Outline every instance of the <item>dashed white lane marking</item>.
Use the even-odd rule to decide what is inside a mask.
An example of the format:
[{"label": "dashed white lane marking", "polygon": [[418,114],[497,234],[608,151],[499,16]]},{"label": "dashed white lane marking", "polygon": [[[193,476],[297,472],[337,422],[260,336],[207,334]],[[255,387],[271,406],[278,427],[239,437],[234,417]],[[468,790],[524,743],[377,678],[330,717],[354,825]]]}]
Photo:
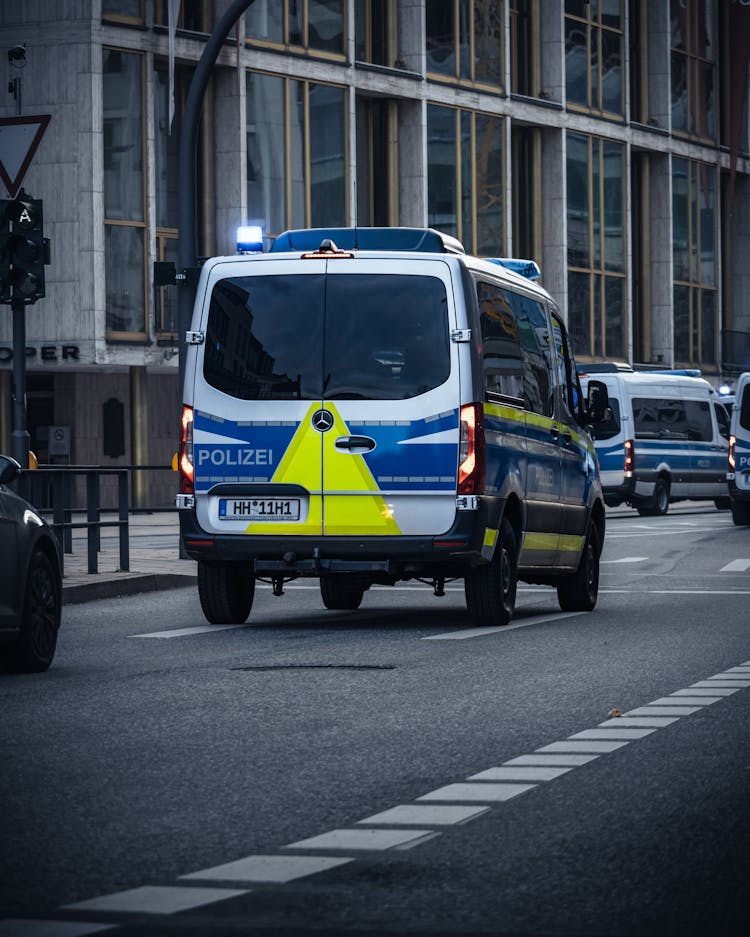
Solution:
[{"label": "dashed white lane marking", "polygon": [[530,765],[505,765],[493,767],[469,777],[470,781],[532,781],[536,782],[553,780],[571,770],[573,767],[561,767]]},{"label": "dashed white lane marking", "polygon": [[654,707],[668,706],[672,705],[699,706],[709,705],[718,701],[722,698],[716,695],[710,696],[686,695],[678,696],[679,690],[676,693],[668,697],[664,697],[651,701],[648,705]]},{"label": "dashed white lane marking", "polygon": [[700,706],[655,706],[651,704],[644,706],[638,707],[625,713],[626,716],[650,716],[656,714],[667,716],[683,716],[690,715],[698,711],[702,707],[702,702]]},{"label": "dashed white lane marking", "polygon": [[323,834],[287,844],[282,848],[305,849],[376,850],[377,851],[418,844],[439,834],[429,829],[371,829],[336,829]]},{"label": "dashed white lane marking", "polygon": [[750,559],[735,559],[720,569],[720,572],[746,572],[750,567]]},{"label": "dashed white lane marking", "polygon": [[136,634],[128,636],[134,638],[161,638],[163,639],[181,637],[204,633],[216,632],[226,630],[231,630],[245,627],[245,625],[229,624],[224,625],[216,625],[196,626],[180,629],[175,629],[149,633]]},{"label": "dashed white lane marking", "polygon": [[537,751],[544,752],[565,752],[588,753],[608,753],[616,750],[628,744],[627,740],[620,741],[614,740],[610,741],[604,740],[564,740],[555,742],[545,746],[540,747]]},{"label": "dashed white lane marking", "polygon": [[741,688],[750,686],[750,680],[745,679],[735,674],[728,674],[724,675],[718,675],[700,683],[708,687],[714,685],[721,686],[734,686]]},{"label": "dashed white lane marking", "polygon": [[649,558],[647,557],[621,557],[623,558],[608,560],[600,560],[600,564],[626,564],[637,563],[645,561]]},{"label": "dashed white lane marking", "polygon": [[569,612],[535,616],[516,621],[508,625],[496,627],[492,626],[475,628],[468,628],[457,631],[427,636],[421,640],[460,640],[488,635],[552,621],[562,620],[580,614],[576,612]]},{"label": "dashed white lane marking", "polygon": [[487,813],[490,808],[461,805],[429,805],[405,804],[396,806],[357,821],[358,824],[377,824],[446,826],[461,824]]},{"label": "dashed white lane marking", "polygon": [[171,914],[199,907],[219,901],[247,894],[247,890],[221,888],[206,888],[182,886],[144,886],[62,906],[66,910],[78,910],[111,912],[129,912],[155,914]]},{"label": "dashed white lane marking", "polygon": [[676,691],[671,695],[674,697],[687,696],[722,697],[731,695],[739,690],[739,687],[732,688],[715,685],[708,687],[704,687],[692,685],[688,688]]},{"label": "dashed white lane marking", "polygon": [[507,801],[533,788],[535,784],[492,783],[479,782],[475,783],[458,783],[450,784],[427,793],[417,798],[417,801],[471,802],[490,803]]},{"label": "dashed white lane marking", "polygon": [[246,857],[221,865],[180,876],[181,879],[229,881],[255,883],[277,883],[281,884],[354,861],[352,857],[306,856],[251,855]]},{"label": "dashed white lane marking", "polygon": [[120,925],[85,922],[44,920],[36,919],[15,919],[9,918],[0,920],[0,937],[86,937],[115,929]]},{"label": "dashed white lane marking", "polygon": [[611,721],[611,725],[605,727],[591,728],[580,732],[570,736],[571,739],[638,739],[643,738],[658,730],[655,728],[645,728],[630,727],[620,722],[619,718]]},{"label": "dashed white lane marking", "polygon": [[612,727],[616,725],[621,725],[625,727],[651,727],[658,728],[667,726],[677,721],[677,717],[663,717],[657,716],[643,717],[621,716],[620,717],[609,719],[599,724],[599,727]]},{"label": "dashed white lane marking", "polygon": [[584,765],[592,761],[596,760],[599,756],[595,754],[557,753],[542,753],[536,752],[517,756],[504,762],[505,765],[544,765],[567,766],[574,767]]}]

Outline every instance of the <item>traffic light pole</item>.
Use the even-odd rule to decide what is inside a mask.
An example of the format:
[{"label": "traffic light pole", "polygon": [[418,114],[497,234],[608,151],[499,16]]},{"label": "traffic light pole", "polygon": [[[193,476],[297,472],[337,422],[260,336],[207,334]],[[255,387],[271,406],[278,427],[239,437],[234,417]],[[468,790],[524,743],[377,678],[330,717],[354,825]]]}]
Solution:
[{"label": "traffic light pole", "polygon": [[11,443],[12,455],[24,470],[28,467],[29,455],[29,435],[27,431],[26,414],[26,305],[22,299],[12,298],[11,303],[13,322],[13,405]]}]

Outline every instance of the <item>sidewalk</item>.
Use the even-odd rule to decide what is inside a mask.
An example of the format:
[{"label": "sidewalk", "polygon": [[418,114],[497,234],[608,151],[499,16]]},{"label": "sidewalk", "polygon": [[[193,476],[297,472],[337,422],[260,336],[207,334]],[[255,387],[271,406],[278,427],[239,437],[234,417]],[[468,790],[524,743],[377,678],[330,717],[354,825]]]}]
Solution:
[{"label": "sidewalk", "polygon": [[[196,585],[196,563],[192,560],[179,558],[179,528],[176,511],[150,514],[131,514],[129,518],[129,572],[122,572],[119,567],[119,535],[116,527],[102,529],[97,573],[89,574],[86,530],[73,530],[73,554],[64,554],[63,603],[69,604],[85,602],[114,596]],[[102,521],[116,520],[116,514],[102,514]]]}]

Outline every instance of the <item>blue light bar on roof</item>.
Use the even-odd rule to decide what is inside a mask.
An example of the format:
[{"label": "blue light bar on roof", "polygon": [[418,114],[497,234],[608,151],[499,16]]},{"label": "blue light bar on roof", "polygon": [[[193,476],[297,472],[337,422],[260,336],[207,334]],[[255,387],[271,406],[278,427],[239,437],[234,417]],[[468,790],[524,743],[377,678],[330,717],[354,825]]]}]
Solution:
[{"label": "blue light bar on roof", "polygon": [[526,259],[508,258],[483,258],[490,262],[498,264],[528,279],[533,280],[539,279],[541,275],[539,267],[535,261]]},{"label": "blue light bar on roof", "polygon": [[260,226],[253,225],[251,226],[240,226],[237,230],[237,253],[241,254],[262,252],[263,246],[263,232]]}]

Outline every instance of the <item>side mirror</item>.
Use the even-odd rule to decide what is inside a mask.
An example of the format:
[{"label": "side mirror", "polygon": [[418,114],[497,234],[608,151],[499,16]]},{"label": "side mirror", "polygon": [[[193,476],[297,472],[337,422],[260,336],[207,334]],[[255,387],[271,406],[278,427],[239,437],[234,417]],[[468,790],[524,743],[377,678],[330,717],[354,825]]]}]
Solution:
[{"label": "side mirror", "polygon": [[598,380],[589,380],[587,391],[587,414],[592,423],[598,423],[602,422],[606,419],[609,406],[608,391],[605,383]]},{"label": "side mirror", "polygon": [[0,455],[0,484],[9,484],[16,480],[21,475],[21,468],[18,462],[14,459],[8,456]]}]

